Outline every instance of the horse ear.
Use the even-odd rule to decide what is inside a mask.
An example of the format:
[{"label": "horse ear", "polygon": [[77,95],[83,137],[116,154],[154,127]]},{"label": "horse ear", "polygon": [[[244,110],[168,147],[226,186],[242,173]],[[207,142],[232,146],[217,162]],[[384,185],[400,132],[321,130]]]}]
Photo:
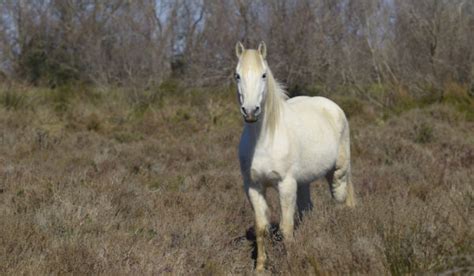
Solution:
[{"label": "horse ear", "polygon": [[258,50],[260,54],[261,54],[264,59],[265,59],[267,54],[267,50],[266,45],[264,41],[261,41],[258,47]]},{"label": "horse ear", "polygon": [[238,42],[237,43],[235,47],[235,48],[236,55],[239,59],[240,57],[244,51],[245,49],[242,43],[240,41]]}]

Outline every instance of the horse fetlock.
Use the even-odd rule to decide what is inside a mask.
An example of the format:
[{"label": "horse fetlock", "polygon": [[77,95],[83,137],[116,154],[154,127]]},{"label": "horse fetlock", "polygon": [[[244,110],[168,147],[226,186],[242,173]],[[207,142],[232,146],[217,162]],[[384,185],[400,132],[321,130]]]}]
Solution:
[{"label": "horse fetlock", "polygon": [[261,272],[265,270],[266,258],[267,260],[266,254],[264,251],[262,254],[257,257],[256,270],[259,272]]},{"label": "horse fetlock", "polygon": [[261,274],[265,272],[265,265],[263,264],[257,264],[256,269],[257,275],[263,275]]},{"label": "horse fetlock", "polygon": [[289,240],[293,239],[293,235],[294,225],[289,223],[285,224],[280,224],[280,229],[283,236],[285,240]]},{"label": "horse fetlock", "polygon": [[263,238],[267,236],[268,235],[270,226],[269,223],[257,223],[256,226],[256,237],[261,237]]},{"label": "horse fetlock", "polygon": [[340,203],[344,203],[346,201],[347,195],[347,184],[346,182],[334,180],[332,184],[331,185],[331,193],[333,197],[336,201]]},{"label": "horse fetlock", "polygon": [[257,242],[257,251],[256,270],[258,272],[263,272],[265,269],[265,265],[267,257],[266,255],[264,243],[266,232],[265,230],[261,231],[258,231],[256,240]]}]

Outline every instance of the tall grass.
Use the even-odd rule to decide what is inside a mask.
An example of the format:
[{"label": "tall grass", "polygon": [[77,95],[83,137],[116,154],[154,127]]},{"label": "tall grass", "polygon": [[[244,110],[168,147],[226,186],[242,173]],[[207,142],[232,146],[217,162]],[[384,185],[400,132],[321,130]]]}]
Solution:
[{"label": "tall grass", "polygon": [[[182,90],[178,85],[167,85],[139,92],[133,97],[124,89],[102,89],[83,87],[66,87],[54,89],[14,88],[0,93],[0,274],[251,274],[254,264],[253,212],[243,192],[236,150],[242,125],[233,88],[217,88],[202,90]],[[473,273],[473,215],[474,197],[472,168],[474,164],[474,124],[466,107],[473,103],[459,87],[448,87],[442,100],[429,103],[413,99],[414,105],[394,104],[389,112],[360,98],[338,93],[330,96],[346,110],[350,118],[353,178],[359,204],[353,211],[343,208],[332,201],[326,182],[313,183],[312,190],[314,209],[306,215],[296,230],[294,243],[284,245],[278,238],[269,239],[267,272],[277,274],[356,274]],[[268,195],[272,211],[272,223],[278,223],[279,215],[276,192],[270,191]]]}]

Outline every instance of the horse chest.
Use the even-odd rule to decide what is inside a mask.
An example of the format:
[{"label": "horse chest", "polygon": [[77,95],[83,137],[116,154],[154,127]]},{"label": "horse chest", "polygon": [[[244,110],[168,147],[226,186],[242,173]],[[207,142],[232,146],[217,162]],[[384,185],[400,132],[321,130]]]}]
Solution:
[{"label": "horse chest", "polygon": [[277,182],[282,180],[286,174],[288,170],[289,166],[285,159],[288,155],[287,153],[280,150],[270,151],[256,151],[254,157],[252,161],[251,170],[251,178],[255,181],[265,182],[273,184]]}]

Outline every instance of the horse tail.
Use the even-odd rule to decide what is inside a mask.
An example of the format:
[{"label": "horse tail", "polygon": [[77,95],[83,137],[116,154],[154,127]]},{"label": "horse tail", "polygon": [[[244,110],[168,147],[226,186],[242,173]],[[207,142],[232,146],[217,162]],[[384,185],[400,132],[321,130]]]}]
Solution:
[{"label": "horse tail", "polygon": [[344,116],[345,126],[344,126],[342,141],[342,145],[340,146],[344,147],[347,170],[346,175],[346,195],[345,204],[349,207],[354,207],[356,204],[356,202],[354,190],[352,182],[351,162],[350,139],[350,130],[348,121],[345,115]]}]

